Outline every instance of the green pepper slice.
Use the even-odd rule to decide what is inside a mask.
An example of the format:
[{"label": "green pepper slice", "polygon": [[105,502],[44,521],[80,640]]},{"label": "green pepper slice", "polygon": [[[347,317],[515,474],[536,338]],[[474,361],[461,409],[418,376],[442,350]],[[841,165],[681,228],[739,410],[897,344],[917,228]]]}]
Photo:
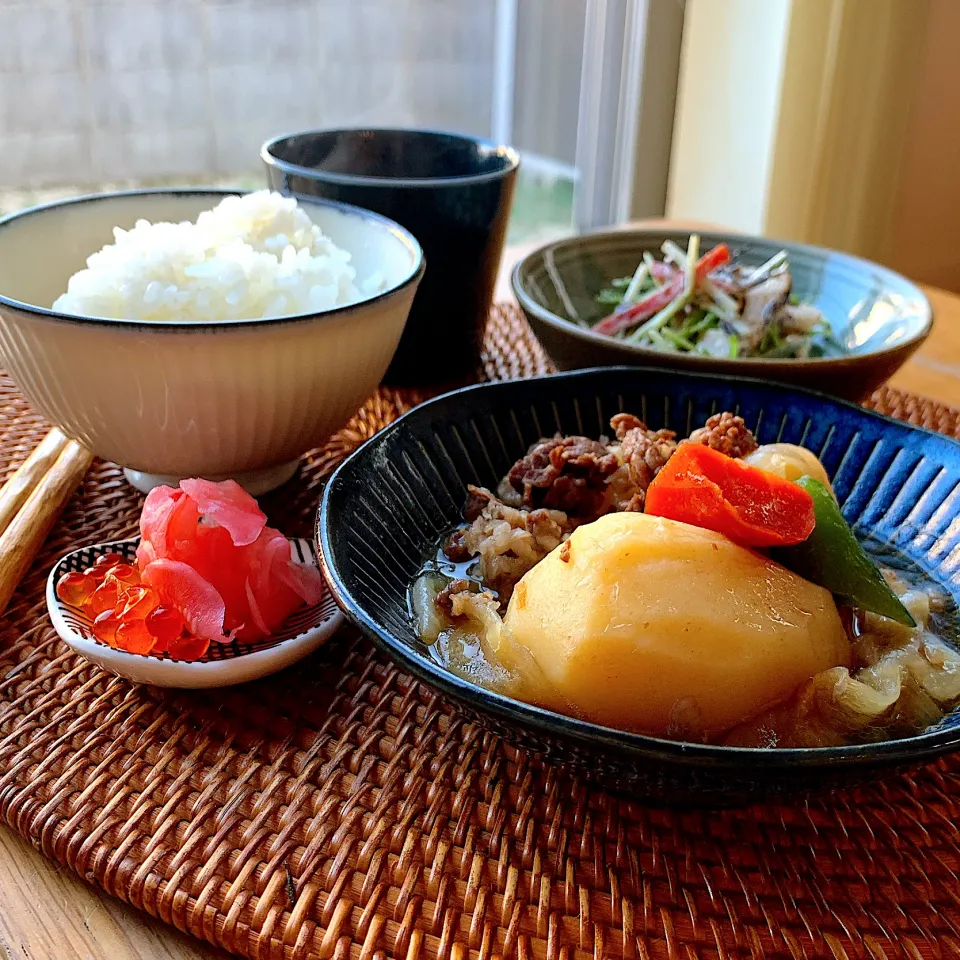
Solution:
[{"label": "green pepper slice", "polygon": [[815,529],[808,539],[794,546],[778,548],[771,553],[779,563],[808,580],[829,590],[844,603],[881,615],[907,626],[916,627],[916,622],[856,539],[828,488],[813,477],[805,476],[795,481],[813,498],[816,522]]}]

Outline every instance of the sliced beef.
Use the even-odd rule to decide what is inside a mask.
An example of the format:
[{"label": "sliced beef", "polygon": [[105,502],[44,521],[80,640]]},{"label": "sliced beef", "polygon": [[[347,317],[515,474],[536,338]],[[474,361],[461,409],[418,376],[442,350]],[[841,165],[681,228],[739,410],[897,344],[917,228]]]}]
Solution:
[{"label": "sliced beef", "polygon": [[545,508],[562,511],[576,517],[594,519],[605,510],[605,481],[619,468],[619,461],[605,444],[580,436],[558,437],[539,441],[510,470],[507,479],[511,488],[522,496],[521,504],[527,508]]},{"label": "sliced beef", "polygon": [[438,592],[434,602],[437,609],[448,617],[453,616],[453,596],[458,593],[470,591],[471,587],[470,581],[463,579],[454,579],[449,582]]},{"label": "sliced beef", "polygon": [[564,512],[539,508],[531,510],[514,508],[504,503],[487,489],[471,486],[468,490],[468,517],[472,517],[471,525],[451,535],[445,546],[447,557],[458,562],[473,556],[478,558],[479,570],[484,582],[495,589],[502,603],[506,603],[517,581],[541,559],[558,546],[569,534],[576,524]]},{"label": "sliced beef", "polygon": [[619,445],[611,448],[617,455],[620,466],[608,483],[608,503],[613,511],[630,512],[642,512],[647,488],[657,474],[667,462],[677,447],[674,431],[665,430],[651,430],[641,419],[629,414],[618,414],[611,421],[611,426],[620,441]]}]

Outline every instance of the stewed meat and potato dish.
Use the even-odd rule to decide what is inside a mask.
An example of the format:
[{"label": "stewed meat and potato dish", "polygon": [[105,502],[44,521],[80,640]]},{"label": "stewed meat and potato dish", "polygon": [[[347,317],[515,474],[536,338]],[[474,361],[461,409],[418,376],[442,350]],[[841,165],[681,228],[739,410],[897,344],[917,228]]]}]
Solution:
[{"label": "stewed meat and potato dish", "polygon": [[723,411],[683,440],[624,412],[612,418],[610,437],[557,436],[540,440],[514,465],[495,490],[469,486],[462,524],[445,538],[410,590],[410,606],[421,638],[445,668],[499,693],[601,725],[672,739],[749,746],[826,746],[914,735],[939,721],[960,698],[960,657],[951,644],[951,600],[917,570],[877,566],[842,517],[825,468],[810,450],[789,444],[760,445],[740,417]]}]

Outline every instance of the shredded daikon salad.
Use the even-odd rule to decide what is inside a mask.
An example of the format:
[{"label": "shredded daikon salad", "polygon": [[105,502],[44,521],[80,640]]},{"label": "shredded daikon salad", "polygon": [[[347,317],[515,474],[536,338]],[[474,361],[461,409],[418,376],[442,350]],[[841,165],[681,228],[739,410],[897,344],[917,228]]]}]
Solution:
[{"label": "shredded daikon salad", "polygon": [[596,332],[657,349],[721,358],[747,357],[792,358],[839,356],[846,351],[833,335],[829,323],[817,307],[801,302],[793,293],[786,251],[781,251],[756,268],[734,263],[727,244],[721,243],[700,255],[700,235],[692,234],[686,251],[669,239],[662,246],[663,260],[658,260],[647,250],[632,276],[615,279],[595,298],[600,305],[614,310],[591,327]]}]

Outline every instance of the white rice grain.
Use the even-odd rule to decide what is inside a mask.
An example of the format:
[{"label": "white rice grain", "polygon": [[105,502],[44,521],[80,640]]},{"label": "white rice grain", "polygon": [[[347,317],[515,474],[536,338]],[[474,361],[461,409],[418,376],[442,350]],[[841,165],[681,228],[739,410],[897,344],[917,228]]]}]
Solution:
[{"label": "white rice grain", "polygon": [[[87,259],[87,268],[70,277],[67,291],[54,302],[53,309],[72,315],[148,321],[179,321],[212,322],[273,317],[320,312],[361,300],[350,255],[327,238],[294,199],[266,190],[242,196],[228,196],[213,209],[200,214],[196,222],[167,223],[139,220],[131,230],[114,228],[114,241]],[[382,277],[363,285],[366,296],[383,288]]]}]

